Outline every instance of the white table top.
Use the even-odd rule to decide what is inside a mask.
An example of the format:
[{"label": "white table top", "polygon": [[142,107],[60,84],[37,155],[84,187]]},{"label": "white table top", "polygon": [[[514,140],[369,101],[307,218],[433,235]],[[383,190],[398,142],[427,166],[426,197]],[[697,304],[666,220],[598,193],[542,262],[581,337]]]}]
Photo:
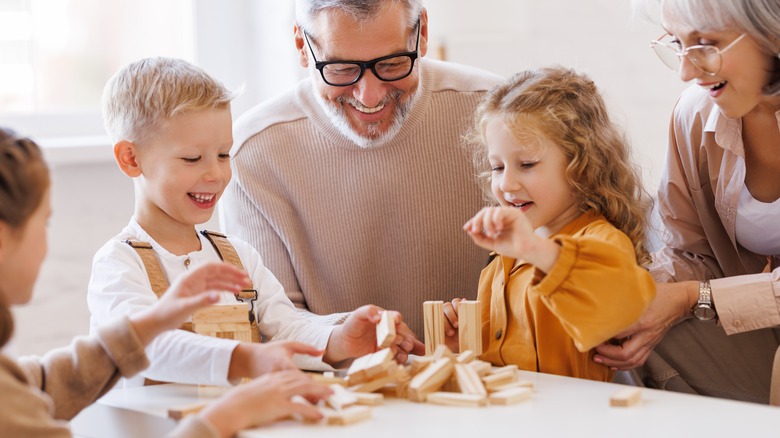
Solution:
[{"label": "white table top", "polygon": [[[531,400],[508,406],[464,407],[447,407],[386,397],[383,405],[372,407],[372,419],[346,426],[310,425],[290,420],[280,422],[264,428],[243,431],[239,437],[290,437],[329,436],[371,438],[416,436],[453,438],[457,437],[480,438],[487,435],[558,437],[667,437],[671,436],[738,437],[774,436],[780,428],[780,408],[648,389],[642,389],[642,400],[638,405],[626,408],[609,407],[609,397],[624,386],[544,374],[521,371],[520,379],[534,381],[534,394]],[[72,421],[73,434],[84,437],[101,436],[161,436],[176,424],[165,416],[170,406],[184,406],[198,401],[197,388],[186,385],[160,385],[141,388],[116,389],[112,391]]]}]

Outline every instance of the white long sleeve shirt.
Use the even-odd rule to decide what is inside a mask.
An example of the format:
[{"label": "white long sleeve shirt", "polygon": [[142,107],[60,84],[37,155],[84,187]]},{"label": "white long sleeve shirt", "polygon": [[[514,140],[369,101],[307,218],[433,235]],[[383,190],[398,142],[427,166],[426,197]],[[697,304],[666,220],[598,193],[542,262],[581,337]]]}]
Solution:
[{"label": "white long sleeve shirt", "polygon": [[[173,255],[153,240],[133,218],[124,230],[105,244],[95,255],[88,291],[88,305],[91,313],[90,332],[95,333],[97,327],[122,315],[133,314],[154,305],[158,300],[153,290],[141,257],[125,240],[148,241],[157,253],[162,269],[170,284],[187,270],[209,262],[219,261],[220,257],[210,242],[198,232],[202,249],[183,255]],[[125,381],[125,386],[141,386],[144,377],[155,380],[182,383],[220,385],[229,385],[228,372],[232,353],[239,341],[208,337],[181,330],[172,330],[157,337],[145,350],[152,365],[141,375]],[[296,340],[324,350],[335,324],[344,319],[344,314],[327,315],[317,319],[306,317],[297,310],[286,296],[281,285],[263,263],[259,254],[245,242],[236,238],[228,237],[250,276],[258,295],[254,308],[261,334],[270,340]],[[321,357],[300,356],[293,358],[299,367],[310,369],[330,369],[321,361]],[[220,302],[236,302],[236,298],[230,293],[222,293]]]}]

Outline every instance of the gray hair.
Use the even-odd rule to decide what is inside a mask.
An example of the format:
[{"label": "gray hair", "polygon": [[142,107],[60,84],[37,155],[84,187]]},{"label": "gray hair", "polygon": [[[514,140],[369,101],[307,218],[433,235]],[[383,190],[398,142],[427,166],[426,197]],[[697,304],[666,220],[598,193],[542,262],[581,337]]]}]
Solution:
[{"label": "gray hair", "polygon": [[408,13],[407,18],[407,25],[411,28],[415,25],[423,7],[422,0],[296,0],[296,20],[299,26],[307,30],[312,30],[312,20],[320,13],[329,9],[337,10],[354,18],[354,20],[360,23],[366,23],[377,17],[388,4],[394,3],[398,3],[402,4]]},{"label": "gray hair", "polygon": [[774,70],[770,82],[764,89],[764,93],[768,95],[780,95],[780,59],[776,58],[780,55],[780,1],[776,0],[644,0],[639,2],[641,6],[647,9],[648,3],[655,3],[654,7],[662,4],[688,24],[700,31],[704,32],[731,29],[740,29],[747,33],[762,49],[776,57]]}]

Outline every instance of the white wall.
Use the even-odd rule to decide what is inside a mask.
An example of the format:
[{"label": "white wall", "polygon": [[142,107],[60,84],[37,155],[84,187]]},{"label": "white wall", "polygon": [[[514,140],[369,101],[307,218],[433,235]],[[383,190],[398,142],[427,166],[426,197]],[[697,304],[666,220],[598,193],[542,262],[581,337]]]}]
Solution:
[{"label": "white wall", "polygon": [[[653,191],[663,164],[668,118],[677,96],[683,87],[675,75],[656,60],[649,47],[649,40],[662,33],[658,26],[632,21],[629,1],[622,0],[426,0],[430,21],[431,55],[435,55],[437,44],[444,45],[449,60],[478,66],[506,75],[531,67],[555,64],[571,66],[591,76],[601,88],[616,120],[625,127],[635,147],[638,160],[644,169],[648,187]],[[32,304],[17,310],[17,333],[14,344],[19,353],[41,353],[67,343],[74,335],[87,333],[88,319],[85,298],[92,257],[96,250],[127,223],[133,208],[132,182],[115,168],[108,145],[91,139],[82,148],[50,149],[47,154],[52,160],[54,213],[50,223],[50,254],[43,266]],[[244,94],[235,102],[235,116],[255,103],[288,87],[305,74],[297,65],[292,41],[291,2],[244,0],[219,1],[198,0],[199,45],[198,62],[232,88],[245,86]]]}]

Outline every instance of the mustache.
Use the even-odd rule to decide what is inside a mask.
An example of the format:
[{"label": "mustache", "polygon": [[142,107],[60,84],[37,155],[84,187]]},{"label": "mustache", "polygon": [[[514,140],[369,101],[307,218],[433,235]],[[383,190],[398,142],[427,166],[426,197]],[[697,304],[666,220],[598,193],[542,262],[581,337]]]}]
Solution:
[{"label": "mustache", "polygon": [[[366,106],[358,100],[350,96],[341,95],[336,98],[334,102],[341,104],[345,103],[354,106]],[[403,93],[401,90],[394,90],[388,94],[374,107],[384,105],[391,101],[395,100],[399,100]]]}]

